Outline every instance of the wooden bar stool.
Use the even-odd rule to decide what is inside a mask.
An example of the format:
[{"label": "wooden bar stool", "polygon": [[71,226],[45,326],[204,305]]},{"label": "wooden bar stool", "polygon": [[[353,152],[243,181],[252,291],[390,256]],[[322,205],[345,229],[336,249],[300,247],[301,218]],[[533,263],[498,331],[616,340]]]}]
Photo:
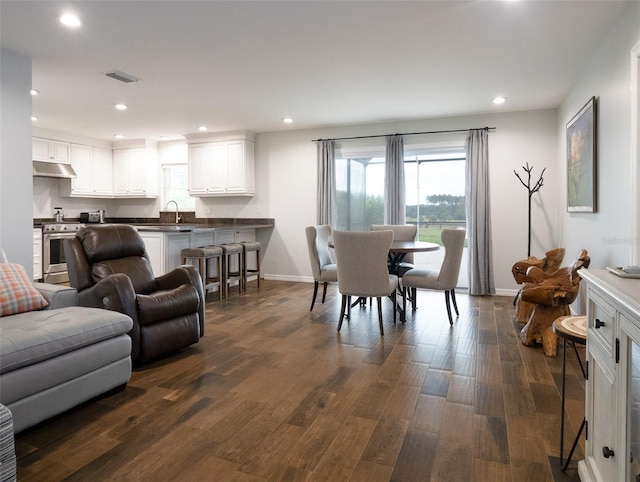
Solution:
[{"label": "wooden bar stool", "polygon": [[[244,265],[243,274],[243,291],[247,290],[248,277],[255,275],[257,280],[257,287],[260,288],[260,257],[261,243],[257,242],[252,242],[244,241],[240,243],[243,247],[243,267]],[[255,268],[249,268],[247,256],[250,253],[255,253],[256,256],[255,261]]]},{"label": "wooden bar stool", "polygon": [[243,260],[243,246],[238,243],[219,244],[219,246],[222,250],[223,256],[222,271],[224,290],[224,296],[227,297],[229,293],[231,282],[237,280],[238,282],[238,293],[242,293],[242,281],[244,269]]},{"label": "wooden bar stool", "polygon": [[[220,301],[223,297],[223,251],[220,247],[212,246],[205,246],[207,247],[189,248],[181,249],[181,259],[182,264],[188,264],[192,259],[198,262],[198,269],[202,280],[205,297],[208,290],[217,287]],[[216,260],[216,276],[210,276],[211,268],[210,263]]]}]

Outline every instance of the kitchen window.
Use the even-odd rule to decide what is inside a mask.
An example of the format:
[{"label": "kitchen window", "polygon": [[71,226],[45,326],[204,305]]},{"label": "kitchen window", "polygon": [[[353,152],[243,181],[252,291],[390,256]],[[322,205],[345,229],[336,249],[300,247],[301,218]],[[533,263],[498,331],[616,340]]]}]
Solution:
[{"label": "kitchen window", "polygon": [[195,198],[189,196],[188,189],[188,166],[185,162],[178,164],[162,164],[161,206],[160,211],[165,210],[167,203],[171,200],[177,201],[180,211],[195,211]]}]

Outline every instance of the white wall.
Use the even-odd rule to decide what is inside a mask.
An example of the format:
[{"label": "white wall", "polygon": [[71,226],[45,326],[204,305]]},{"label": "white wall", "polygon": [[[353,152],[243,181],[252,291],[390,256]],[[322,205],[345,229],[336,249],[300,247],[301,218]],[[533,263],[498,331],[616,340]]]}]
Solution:
[{"label": "white wall", "polygon": [[[521,167],[527,162],[535,167],[534,176],[546,168],[544,188],[534,197],[532,255],[542,256],[546,250],[557,246],[556,230],[558,209],[557,202],[557,166],[555,162],[557,149],[555,127],[557,122],[555,110],[397,122],[374,125],[347,126],[334,128],[258,134],[256,160],[258,168],[257,196],[245,209],[249,211],[259,209],[268,217],[275,217],[276,225],[264,255],[263,272],[271,278],[309,281],[311,275],[303,227],[316,223],[316,146],[312,139],[395,133],[455,129],[490,126],[497,129],[490,134],[490,153],[494,266],[497,291],[504,294],[514,294],[518,287],[513,280],[511,270],[512,263],[527,256],[527,191],[515,177],[514,170],[522,173]],[[409,136],[404,143],[410,142]]]},{"label": "white wall", "polygon": [[32,218],[32,193],[31,178],[32,174],[31,151],[31,98],[30,94],[31,78],[31,59],[27,57],[2,49],[0,53],[0,166],[0,245],[5,251],[10,261],[22,264],[31,277],[33,271]]},{"label": "white wall", "polygon": [[[574,258],[581,248],[587,249],[591,258],[591,269],[599,269],[609,266],[623,266],[630,263],[633,244],[638,242],[638,233],[631,232],[631,127],[631,50],[640,40],[640,3],[636,2],[614,27],[594,55],[558,109],[557,135],[558,139],[557,170],[561,177],[558,203],[561,209],[559,230],[562,244],[567,248],[567,258]],[[597,155],[598,211],[594,213],[566,213],[566,124],[593,95],[597,98],[598,121],[597,126]],[[584,312],[584,302],[579,299],[574,310]]]},{"label": "white wall", "polygon": [[[630,53],[633,46],[640,41],[640,3],[631,6],[630,14],[624,15],[592,58],[580,79],[573,87],[559,108],[557,135],[559,140],[558,149],[558,171],[562,178],[559,202],[562,209],[561,222],[561,237],[570,255],[575,255],[581,247],[587,249],[591,257],[591,268],[629,264],[634,235],[631,231],[631,185],[630,180],[631,166],[630,121],[631,117],[630,64]],[[598,123],[597,128],[597,157],[598,211],[594,213],[566,213],[566,124],[593,95],[597,98]]]}]

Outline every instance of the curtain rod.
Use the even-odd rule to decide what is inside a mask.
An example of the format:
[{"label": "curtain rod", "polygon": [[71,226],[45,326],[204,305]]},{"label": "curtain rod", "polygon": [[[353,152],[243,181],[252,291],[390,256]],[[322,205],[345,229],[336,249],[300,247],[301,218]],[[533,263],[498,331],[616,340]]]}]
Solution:
[{"label": "curtain rod", "polygon": [[[480,130],[482,129],[490,131],[495,131],[497,127],[486,127],[478,129],[461,129],[451,130],[429,131],[421,132],[401,133],[397,133],[394,135],[402,135],[404,136],[411,135],[440,134],[445,133],[468,132],[470,130]],[[380,135],[369,135],[363,136],[345,137],[337,138],[317,139],[311,141],[316,142],[327,140],[350,140],[370,138],[386,137],[393,134],[384,134]]]}]

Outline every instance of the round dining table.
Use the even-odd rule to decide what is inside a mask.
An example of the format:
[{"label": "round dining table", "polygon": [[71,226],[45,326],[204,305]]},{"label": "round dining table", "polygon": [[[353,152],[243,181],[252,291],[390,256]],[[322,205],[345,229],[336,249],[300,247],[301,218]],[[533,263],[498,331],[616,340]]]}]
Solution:
[{"label": "round dining table", "polygon": [[408,253],[435,251],[440,249],[440,245],[436,243],[421,241],[393,241],[389,250],[388,260],[390,273],[394,274],[398,274],[398,267]]}]

